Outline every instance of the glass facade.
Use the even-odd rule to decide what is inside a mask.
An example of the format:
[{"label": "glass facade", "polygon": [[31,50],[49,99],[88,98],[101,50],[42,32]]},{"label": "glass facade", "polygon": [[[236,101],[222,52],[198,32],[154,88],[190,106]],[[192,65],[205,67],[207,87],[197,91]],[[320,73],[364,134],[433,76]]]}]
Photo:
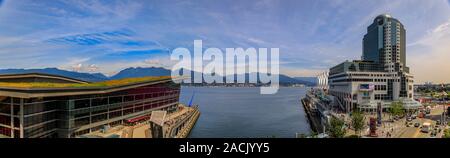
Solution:
[{"label": "glass facade", "polygon": [[351,62],[349,61],[344,62],[330,69],[330,76],[333,75],[346,72],[386,72],[383,66],[377,63],[370,61],[360,61],[356,60]]},{"label": "glass facade", "polygon": [[[149,115],[152,110],[158,109],[169,110],[177,105],[179,100],[180,86],[171,82],[164,83],[134,88],[102,94],[55,97],[31,98],[22,99],[18,98],[0,97],[0,134],[10,137],[22,137],[29,138],[44,137],[73,137],[102,129],[104,125],[116,126],[122,123],[124,119],[146,115]],[[13,134],[11,129],[15,129]]]},{"label": "glass facade", "polygon": [[362,60],[372,61],[384,65],[384,69],[388,70],[392,69],[392,70],[397,72],[402,71],[409,73],[409,68],[406,68],[406,32],[404,27],[399,20],[393,18],[389,15],[381,15],[376,17],[374,21],[367,29],[367,33],[363,39],[363,53]]}]

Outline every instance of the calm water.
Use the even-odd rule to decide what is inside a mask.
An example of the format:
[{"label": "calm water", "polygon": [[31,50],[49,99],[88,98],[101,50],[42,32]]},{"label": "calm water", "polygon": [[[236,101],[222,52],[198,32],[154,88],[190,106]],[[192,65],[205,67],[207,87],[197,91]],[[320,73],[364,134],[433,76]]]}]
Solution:
[{"label": "calm water", "polygon": [[201,114],[196,125],[192,131],[190,137],[193,138],[207,138],[252,137],[270,137],[274,136],[278,138],[286,138],[295,137],[296,132],[308,134],[310,131],[303,108],[299,100],[300,96],[304,96],[305,92],[305,88],[281,88],[276,95],[263,95],[259,94],[259,88],[237,88],[233,87],[227,88],[223,87],[219,88],[193,87],[182,87],[180,102],[188,104],[195,90],[195,94],[193,103],[199,105]]}]

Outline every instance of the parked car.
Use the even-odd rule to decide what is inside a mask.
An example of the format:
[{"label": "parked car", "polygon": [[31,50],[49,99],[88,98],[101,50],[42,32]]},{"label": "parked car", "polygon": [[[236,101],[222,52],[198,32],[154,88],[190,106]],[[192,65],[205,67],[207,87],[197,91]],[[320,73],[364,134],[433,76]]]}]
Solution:
[{"label": "parked car", "polygon": [[416,119],[417,117],[418,116],[414,114],[412,115],[411,116],[412,119]]},{"label": "parked car", "polygon": [[439,121],[438,119],[436,122],[436,125],[440,125],[441,123],[440,119]]}]

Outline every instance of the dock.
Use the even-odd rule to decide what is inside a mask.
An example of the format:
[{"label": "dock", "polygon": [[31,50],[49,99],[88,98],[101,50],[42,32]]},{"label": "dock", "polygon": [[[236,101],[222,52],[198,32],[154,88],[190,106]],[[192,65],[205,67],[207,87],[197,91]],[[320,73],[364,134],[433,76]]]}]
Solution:
[{"label": "dock", "polygon": [[175,137],[178,138],[187,138],[194,127],[200,115],[200,112],[197,110],[196,110],[193,115],[186,123],[185,127],[180,131],[179,130],[179,134]]},{"label": "dock", "polygon": [[310,101],[306,98],[302,98],[301,101],[302,104],[307,117],[308,122],[312,131],[316,133],[320,133],[323,131],[323,127],[321,123],[321,118],[316,114],[317,112],[311,106]]}]

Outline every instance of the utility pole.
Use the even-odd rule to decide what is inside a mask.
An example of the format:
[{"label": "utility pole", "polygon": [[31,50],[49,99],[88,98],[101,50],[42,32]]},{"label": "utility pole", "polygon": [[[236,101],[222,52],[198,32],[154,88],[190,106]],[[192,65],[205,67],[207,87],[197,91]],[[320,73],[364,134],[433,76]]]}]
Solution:
[{"label": "utility pole", "polygon": [[445,128],[446,124],[446,107],[444,99],[445,94],[444,96],[445,93],[446,95],[444,84],[441,85],[442,90],[442,94],[441,98],[443,109],[443,114],[440,116],[442,116],[441,123]]}]

